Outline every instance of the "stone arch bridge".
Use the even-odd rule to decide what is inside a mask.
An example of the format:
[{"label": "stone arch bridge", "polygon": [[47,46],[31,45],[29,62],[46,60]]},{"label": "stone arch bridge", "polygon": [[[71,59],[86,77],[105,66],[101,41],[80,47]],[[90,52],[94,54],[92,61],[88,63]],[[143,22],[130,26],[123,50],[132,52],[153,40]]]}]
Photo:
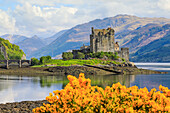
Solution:
[{"label": "stone arch bridge", "polygon": [[26,64],[30,66],[31,64],[31,60],[0,60],[0,63],[4,63],[1,65],[5,65],[8,70],[10,64],[11,65],[16,65],[16,64],[21,68],[22,67],[24,63],[28,63]]}]

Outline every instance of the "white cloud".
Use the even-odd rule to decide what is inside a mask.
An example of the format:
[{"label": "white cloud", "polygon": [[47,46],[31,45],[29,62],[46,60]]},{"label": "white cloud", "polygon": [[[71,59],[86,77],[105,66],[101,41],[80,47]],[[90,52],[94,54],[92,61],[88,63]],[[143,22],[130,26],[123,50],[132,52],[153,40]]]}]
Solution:
[{"label": "white cloud", "polygon": [[16,31],[15,26],[15,18],[11,17],[7,14],[8,13],[0,9],[0,35],[7,33],[14,33]]},{"label": "white cloud", "polygon": [[[3,25],[2,29],[0,29],[1,35],[5,31],[11,33],[20,34],[24,35],[29,36],[35,35],[48,37],[60,30],[70,28],[78,24],[84,23],[89,21],[95,19],[99,18],[112,17],[118,14],[127,14],[145,17],[163,17],[170,18],[169,12],[170,10],[170,0],[114,0],[28,0],[12,0],[19,4],[12,10],[11,9],[10,13],[1,10],[0,15],[6,15],[2,17],[0,17],[2,21]],[[6,28],[5,26],[10,26]],[[6,1],[10,2],[10,0]]]},{"label": "white cloud", "polygon": [[60,8],[50,7],[46,7],[42,8],[38,6],[33,5],[33,7],[30,3],[26,2],[23,6],[18,5],[15,10],[13,16],[14,16],[16,20],[16,24],[20,31],[22,30],[27,32],[23,32],[24,34],[29,35],[40,34],[44,33],[48,35],[54,32],[56,32],[62,29],[64,29],[72,27],[73,24],[77,24],[74,21],[74,14],[75,14],[77,10],[76,8],[61,6]]},{"label": "white cloud", "polygon": [[[158,6],[162,9],[170,11],[170,0],[159,0],[158,2]],[[170,13],[169,12],[169,14],[170,14]]]}]

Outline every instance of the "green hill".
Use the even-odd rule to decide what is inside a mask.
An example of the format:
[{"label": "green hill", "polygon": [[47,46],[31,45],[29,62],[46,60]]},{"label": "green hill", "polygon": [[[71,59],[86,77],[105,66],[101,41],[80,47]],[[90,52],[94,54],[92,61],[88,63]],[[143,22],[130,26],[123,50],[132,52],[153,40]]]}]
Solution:
[{"label": "green hill", "polygon": [[137,51],[136,53],[132,54],[131,55],[131,59],[129,60],[136,62],[170,62],[170,32],[167,34],[162,38],[154,41],[145,46],[144,46]]},{"label": "green hill", "polygon": [[[3,49],[0,50],[0,60],[6,59],[5,58],[3,54],[4,53],[3,50],[6,51],[8,59],[21,59],[24,54],[25,56],[25,53],[19,48],[20,47],[14,44],[11,44],[9,41],[2,38],[0,38],[0,43],[1,47],[5,47],[6,48],[2,50]],[[2,54],[1,51],[3,52]]]}]

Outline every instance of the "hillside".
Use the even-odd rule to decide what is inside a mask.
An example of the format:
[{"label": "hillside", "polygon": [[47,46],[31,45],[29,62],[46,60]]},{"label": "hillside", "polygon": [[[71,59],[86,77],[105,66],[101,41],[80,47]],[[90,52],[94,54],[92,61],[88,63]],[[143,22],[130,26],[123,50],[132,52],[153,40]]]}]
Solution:
[{"label": "hillside", "polygon": [[30,59],[30,54],[35,51],[45,46],[46,44],[39,38],[35,35],[36,36],[34,36],[30,38],[28,38],[16,44],[26,53],[28,59]]},{"label": "hillside", "polygon": [[68,30],[64,30],[57,32],[57,33],[50,37],[42,39],[44,43],[48,44],[47,45],[54,41],[55,40],[60,36],[66,32]]},{"label": "hillside", "polygon": [[[68,30],[63,34],[51,43],[48,45],[36,51],[31,54],[32,57],[36,57],[38,58],[45,55],[51,55],[53,54],[55,56],[61,54],[61,53],[69,50],[81,48],[79,47],[82,46],[83,42],[85,44],[89,44],[89,36],[91,32],[91,27],[93,27],[96,29],[101,29],[109,27],[111,27],[115,29],[115,33],[116,37],[122,33],[126,33],[132,31],[136,29],[144,26],[147,24],[151,23],[163,25],[163,24],[170,23],[170,19],[162,18],[148,18],[144,17],[144,18],[134,16],[126,15],[116,15],[118,16],[101,19],[97,19],[84,24],[78,25]],[[122,39],[121,42],[122,46],[125,41],[122,41],[127,39]]]},{"label": "hillside", "polygon": [[167,25],[162,27],[162,29],[166,27],[168,30],[169,28],[169,32],[161,38],[156,40],[155,40],[147,45],[142,47],[136,52],[132,54],[131,55],[131,59],[129,60],[136,62],[170,62],[170,24]]},{"label": "hillside", "polygon": [[[19,48],[20,47],[14,44],[11,44],[9,41],[2,38],[0,38],[0,44],[5,47],[7,53],[8,59],[21,59],[24,54],[25,56],[25,53]],[[4,57],[1,52],[0,50],[0,59],[3,60],[4,58]]]},{"label": "hillside", "polygon": [[124,33],[122,33],[118,35],[116,35],[116,41],[118,41],[122,47],[129,47],[131,53],[133,53],[137,51],[139,49],[144,46],[146,46],[150,43],[154,41],[162,38],[167,35],[170,31],[170,24],[163,25],[159,24],[148,24],[142,27],[140,27],[135,30]]}]

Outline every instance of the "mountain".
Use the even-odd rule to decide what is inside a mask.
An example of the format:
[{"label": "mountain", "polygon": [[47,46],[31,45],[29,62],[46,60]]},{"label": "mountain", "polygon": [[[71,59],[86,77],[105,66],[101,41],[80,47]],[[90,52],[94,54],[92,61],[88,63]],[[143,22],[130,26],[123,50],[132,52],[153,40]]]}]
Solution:
[{"label": "mountain", "polygon": [[[51,43],[48,45],[32,53],[31,56],[39,58],[39,57],[47,55],[51,55],[55,56],[60,54],[63,52],[68,51],[74,49],[78,49],[82,46],[83,42],[85,44],[89,44],[90,37],[89,36],[91,32],[91,27],[93,27],[96,29],[102,29],[106,28],[111,27],[115,29],[115,37],[118,37],[118,35],[120,35],[123,33],[127,33],[136,29],[144,26],[150,23],[158,24],[162,25],[168,23],[170,23],[170,19],[162,18],[152,18],[140,17],[128,15],[116,15],[118,16],[101,19],[98,19],[91,21],[90,22],[78,25],[68,30]],[[117,40],[121,41],[121,45],[123,45],[126,39],[127,38],[121,40],[121,37],[119,36],[119,39]],[[125,44],[124,47],[126,46]]]},{"label": "mountain", "polygon": [[123,33],[116,35],[116,41],[118,41],[122,47],[129,47],[131,53],[134,53],[135,52],[142,47],[147,45],[152,42],[158,39],[161,39],[162,38],[170,32],[169,26],[170,24],[163,25],[159,24],[148,24],[142,27],[140,27],[135,30],[124,33]]},{"label": "mountain", "polygon": [[30,38],[28,38],[16,44],[26,53],[27,58],[30,59],[31,58],[30,54],[35,51],[45,46],[44,42],[39,38],[35,35],[36,36],[34,36]]},{"label": "mountain", "polygon": [[50,37],[42,39],[44,42],[44,44],[45,42],[47,46],[49,44],[58,38],[60,36],[68,30],[63,30],[58,32],[57,33]]},{"label": "mountain", "polygon": [[[153,31],[153,32],[147,35],[157,36],[158,39],[153,38],[155,39],[155,40],[146,45],[142,46],[138,51],[130,55],[130,60],[136,62],[170,62],[170,24],[167,24],[163,26],[159,26],[151,28],[150,30]],[[145,42],[148,43],[148,42],[151,38],[150,36]],[[154,32],[156,31],[157,31],[159,32]],[[129,43],[131,43],[130,41]],[[161,36],[163,37],[160,37]]]},{"label": "mountain", "polygon": [[7,41],[8,39],[10,43],[15,44],[20,42],[28,38],[28,37],[23,36],[19,35],[6,34],[2,36],[0,36],[0,37],[6,39]]}]

